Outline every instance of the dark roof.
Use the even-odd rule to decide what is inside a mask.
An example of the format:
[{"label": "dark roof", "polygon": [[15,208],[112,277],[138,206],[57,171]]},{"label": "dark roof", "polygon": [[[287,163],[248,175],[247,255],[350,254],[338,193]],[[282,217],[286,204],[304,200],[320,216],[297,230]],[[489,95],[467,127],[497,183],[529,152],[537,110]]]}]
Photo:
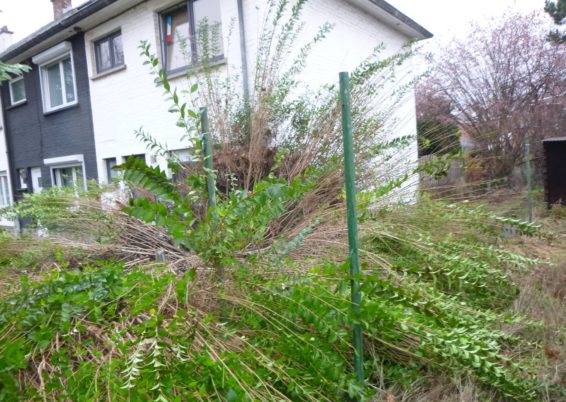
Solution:
[{"label": "dark roof", "polygon": [[406,15],[401,12],[390,4],[384,0],[368,0],[372,3],[379,7],[398,20],[408,26],[422,35],[424,39],[428,39],[433,37],[433,34],[426,29],[415,21]]},{"label": "dark roof", "polygon": [[543,142],[566,142],[566,137],[551,137],[553,138],[549,138],[543,139]]},{"label": "dark roof", "polygon": [[59,19],[51,22],[20,41],[11,46],[0,54],[0,60],[4,62],[16,57],[20,54],[28,50],[54,35],[59,33],[65,30],[89,16],[97,12],[118,0],[90,0],[85,3],[68,11]]}]

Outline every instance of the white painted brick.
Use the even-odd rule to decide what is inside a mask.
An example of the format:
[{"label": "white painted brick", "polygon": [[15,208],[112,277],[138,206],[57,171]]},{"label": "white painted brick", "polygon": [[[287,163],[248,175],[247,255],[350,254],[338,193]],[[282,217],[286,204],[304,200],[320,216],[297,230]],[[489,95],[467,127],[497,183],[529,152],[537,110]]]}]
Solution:
[{"label": "white painted brick", "polygon": [[[176,116],[167,112],[168,105],[163,99],[161,90],[155,87],[148,66],[143,66],[138,47],[140,40],[149,40],[155,53],[159,51],[159,41],[157,12],[177,3],[179,0],[149,0],[85,33],[90,77],[94,74],[93,41],[119,28],[122,32],[126,69],[90,82],[92,102],[92,108],[99,176],[103,182],[106,176],[103,159],[141,153],[146,153],[145,146],[135,138],[133,131],[141,127],[172,149],[188,147],[180,141],[183,131],[175,126]],[[306,4],[303,16],[305,23],[304,31],[296,43],[297,50],[309,40],[326,21],[335,25],[327,39],[314,48],[302,78],[310,88],[316,88],[323,84],[337,82],[339,71],[351,70],[370,54],[374,47],[383,42],[387,48],[385,55],[390,55],[399,49],[408,39],[405,35],[379,21],[347,1],[341,0],[309,0]],[[241,67],[237,6],[237,0],[220,0],[225,44],[224,48],[228,63],[223,69],[239,74]],[[251,84],[253,77],[257,44],[264,18],[266,0],[244,0],[244,9],[246,28],[246,41]],[[414,98],[411,92],[398,113],[402,122],[397,128],[399,135],[412,134],[416,132]],[[187,87],[183,77],[172,80],[173,85]],[[235,25],[231,37],[227,37],[228,28],[233,21]],[[411,149],[416,160],[416,146]],[[158,161],[163,167],[165,161]]]}]

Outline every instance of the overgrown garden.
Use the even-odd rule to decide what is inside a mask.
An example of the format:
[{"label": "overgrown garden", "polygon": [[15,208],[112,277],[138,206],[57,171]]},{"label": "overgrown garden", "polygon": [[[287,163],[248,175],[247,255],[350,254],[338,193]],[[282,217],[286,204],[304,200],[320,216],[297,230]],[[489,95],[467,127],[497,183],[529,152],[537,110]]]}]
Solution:
[{"label": "overgrown garden", "polygon": [[[519,252],[502,233],[502,227],[512,227],[522,241],[552,244],[561,236],[507,214],[498,215],[481,203],[449,203],[416,193],[415,174],[442,174],[446,159],[441,157],[421,166],[406,163],[414,137],[391,137],[391,115],[413,82],[399,79],[398,70],[416,49],[411,44],[393,56],[382,57],[382,46],[352,73],[352,96],[358,178],[362,302],[359,314],[352,313],[341,155],[340,108],[336,86],[330,85],[310,96],[294,94],[310,50],[333,28],[325,24],[309,44],[298,52],[292,48],[302,28],[301,13],[304,2],[273,1],[261,37],[252,90],[248,98],[232,94],[237,77],[224,76],[203,58],[201,74],[187,77],[190,84],[178,89],[163,71],[148,42],[140,45],[141,55],[165,93],[167,104],[191,150],[191,163],[181,163],[148,132],[136,132],[152,153],[170,157],[168,172],[132,158],[118,168],[133,197],[121,198],[121,184],[104,189],[92,184],[84,194],[76,189],[53,189],[28,197],[3,213],[28,220],[28,228],[40,227],[47,237],[36,237],[33,230],[22,237],[3,236],[0,245],[3,278],[0,293],[0,400],[318,401],[357,400],[454,400],[470,390],[475,401],[558,401],[566,399],[564,363],[551,353],[566,344],[563,322],[550,323],[517,307],[517,300],[526,301],[522,281],[535,269],[549,269],[546,257]],[[356,380],[352,367],[351,326],[361,323],[364,334],[365,379],[362,385]],[[203,126],[201,104],[209,107],[214,171],[205,168],[202,144]],[[213,53],[215,32],[202,26],[198,39],[204,55]],[[216,204],[208,203],[207,177],[216,180]],[[368,93],[387,101],[377,112]]]}]

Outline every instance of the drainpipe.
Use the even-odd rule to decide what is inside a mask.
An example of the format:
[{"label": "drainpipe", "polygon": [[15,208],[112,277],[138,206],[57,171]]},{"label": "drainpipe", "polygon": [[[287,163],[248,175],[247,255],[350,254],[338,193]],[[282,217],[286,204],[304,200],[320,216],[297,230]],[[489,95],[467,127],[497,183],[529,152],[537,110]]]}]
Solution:
[{"label": "drainpipe", "polygon": [[244,15],[243,6],[243,0],[237,0],[238,16],[239,23],[240,43],[240,48],[242,68],[243,88],[244,102],[246,106],[249,106],[249,78],[248,74],[247,53],[245,31]]}]

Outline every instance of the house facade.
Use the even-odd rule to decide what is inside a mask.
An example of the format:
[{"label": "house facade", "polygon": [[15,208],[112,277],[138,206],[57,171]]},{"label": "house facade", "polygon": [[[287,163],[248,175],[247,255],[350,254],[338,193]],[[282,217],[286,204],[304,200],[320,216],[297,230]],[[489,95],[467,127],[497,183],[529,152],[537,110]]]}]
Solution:
[{"label": "house facade", "polygon": [[85,43],[83,33],[78,33],[54,46],[23,61],[32,67],[31,71],[2,86],[2,99],[4,107],[4,128],[14,194],[16,199],[20,198],[23,192],[37,192],[46,187],[85,183],[87,179],[97,179],[96,162],[88,77],[85,62]]},{"label": "house facade", "polygon": [[[237,89],[245,92],[251,85],[260,32],[266,13],[266,0],[91,0],[76,8],[69,10],[70,0],[53,0],[55,21],[1,53],[0,60],[10,63],[25,62],[33,68],[23,76],[1,86],[4,122],[3,129],[8,157],[0,156],[0,182],[3,170],[12,180],[5,179],[14,199],[18,199],[23,192],[41,191],[44,187],[83,185],[89,179],[107,182],[113,178],[112,167],[132,155],[144,158],[148,164],[166,166],[166,160],[150,154],[133,133],[140,127],[181,155],[188,146],[181,139],[183,133],[176,126],[176,117],[168,112],[161,88],[156,87],[138,47],[141,40],[147,41],[160,59],[161,66],[169,73],[171,84],[181,90],[189,85],[185,75],[199,58],[197,46],[183,45],[180,33],[191,37],[202,20],[217,29],[221,39],[213,57],[218,74],[239,74],[243,87]],[[308,0],[301,17],[306,23],[303,35],[297,39],[297,49],[313,37],[322,24],[329,23],[335,26],[327,38],[314,48],[301,78],[311,88],[336,81],[338,71],[351,70],[367,57],[378,44],[383,43],[386,49],[384,55],[395,53],[408,41],[426,39],[433,35],[383,0]],[[410,92],[399,111],[403,118],[400,135],[416,133],[414,97]]]}]

